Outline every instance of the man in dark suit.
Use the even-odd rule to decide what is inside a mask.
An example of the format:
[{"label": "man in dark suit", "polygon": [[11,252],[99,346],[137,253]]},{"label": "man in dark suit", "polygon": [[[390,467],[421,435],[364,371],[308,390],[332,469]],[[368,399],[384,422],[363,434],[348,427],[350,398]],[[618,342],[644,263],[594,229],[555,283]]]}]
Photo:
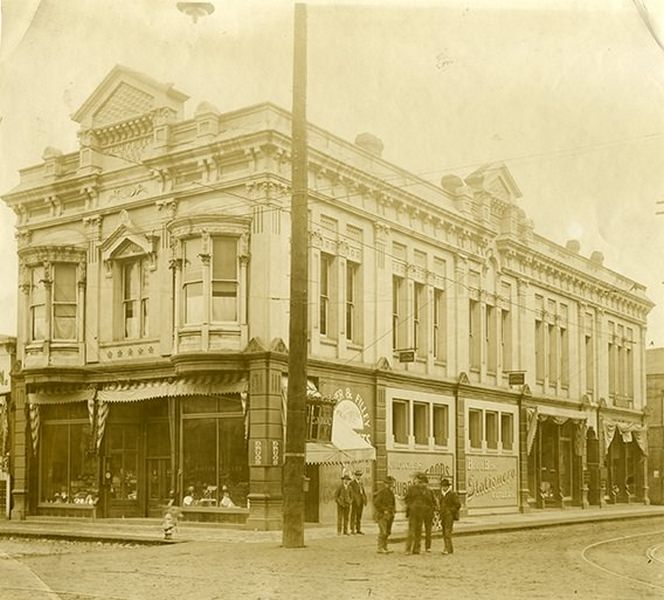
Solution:
[{"label": "man in dark suit", "polygon": [[341,482],[335,492],[335,500],[337,507],[337,534],[349,535],[348,526],[349,512],[352,501],[352,497],[350,489],[350,477],[348,474],[344,474]]},{"label": "man in dark suit", "polygon": [[452,534],[454,521],[459,519],[459,512],[461,505],[457,493],[452,489],[449,479],[443,478],[441,482],[440,505],[440,515],[442,526],[444,545],[443,554],[453,554]]},{"label": "man in dark suit", "polygon": [[396,510],[396,502],[394,492],[395,479],[390,476],[386,476],[383,487],[373,497],[374,517],[379,527],[378,542],[378,553],[386,554],[391,552],[387,545],[391,530]]},{"label": "man in dark suit", "polygon": [[361,528],[361,520],[364,507],[367,503],[367,497],[362,480],[363,471],[359,469],[354,472],[354,477],[349,486],[351,493],[352,501],[350,513],[350,524],[351,534],[358,534],[363,535]]},{"label": "man in dark suit", "polygon": [[413,483],[409,487],[404,498],[406,505],[406,511],[409,525],[408,534],[406,545],[406,554],[420,554],[422,527],[428,514],[433,512],[435,502],[433,492],[429,489],[428,478],[423,472],[415,475]]}]

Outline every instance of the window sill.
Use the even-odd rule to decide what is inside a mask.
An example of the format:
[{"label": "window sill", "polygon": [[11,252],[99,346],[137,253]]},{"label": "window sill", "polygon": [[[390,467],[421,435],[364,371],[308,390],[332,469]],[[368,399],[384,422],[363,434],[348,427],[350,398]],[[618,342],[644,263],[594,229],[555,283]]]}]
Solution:
[{"label": "window sill", "polygon": [[338,343],[336,339],[321,335],[319,340],[321,345],[332,346],[336,346],[337,344]]}]

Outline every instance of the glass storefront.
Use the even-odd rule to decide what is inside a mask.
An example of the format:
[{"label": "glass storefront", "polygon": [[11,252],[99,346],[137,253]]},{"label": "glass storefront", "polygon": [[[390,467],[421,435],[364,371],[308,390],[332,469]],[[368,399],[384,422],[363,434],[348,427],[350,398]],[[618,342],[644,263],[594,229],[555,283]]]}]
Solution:
[{"label": "glass storefront", "polygon": [[85,403],[73,403],[42,407],[42,428],[40,450],[41,455],[40,468],[40,502],[45,503],[85,504],[94,505],[98,501],[97,470],[97,459],[91,447],[91,429]]},{"label": "glass storefront", "polygon": [[182,405],[182,460],[183,482],[183,506],[222,507],[227,501],[222,502],[224,488],[226,488],[234,505],[245,507],[249,486],[247,443],[245,438],[244,417],[239,398],[196,397],[184,399]]}]

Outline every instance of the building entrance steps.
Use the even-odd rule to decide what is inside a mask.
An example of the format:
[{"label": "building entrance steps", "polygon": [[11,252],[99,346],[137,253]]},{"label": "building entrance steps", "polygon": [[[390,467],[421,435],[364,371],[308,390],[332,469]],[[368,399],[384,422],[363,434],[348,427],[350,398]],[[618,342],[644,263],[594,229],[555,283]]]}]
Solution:
[{"label": "building entrance steps", "polygon": [[[254,531],[225,524],[180,522],[171,542],[164,539],[161,519],[96,519],[49,517],[28,517],[25,521],[9,520],[0,520],[0,538],[25,537],[120,543],[151,544],[198,541],[205,542],[238,542],[259,543],[264,542],[281,543],[282,531]],[[465,516],[455,523],[455,536],[559,526],[599,521],[632,519],[650,517],[664,517],[664,505],[611,505],[603,507],[534,510],[527,513],[493,514]],[[305,541],[336,537],[336,526],[329,525],[305,524]],[[407,529],[406,519],[398,518],[394,524],[390,542],[397,542],[405,540]],[[366,535],[377,535],[377,525],[367,518],[363,525]],[[434,536],[440,536],[440,530],[434,532]]]}]

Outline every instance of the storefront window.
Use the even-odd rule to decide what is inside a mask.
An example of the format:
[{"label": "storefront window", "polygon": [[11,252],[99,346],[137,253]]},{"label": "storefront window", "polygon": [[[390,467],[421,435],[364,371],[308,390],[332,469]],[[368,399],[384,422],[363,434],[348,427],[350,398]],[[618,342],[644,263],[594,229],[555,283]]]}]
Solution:
[{"label": "storefront window", "polygon": [[[228,398],[194,398],[183,401],[184,416],[182,424],[183,472],[183,507],[218,507],[224,486],[228,489],[231,499],[236,506],[246,506],[246,497],[248,493],[248,466],[247,443],[244,436],[244,419],[239,400]],[[209,410],[214,410],[217,414],[210,414]]]},{"label": "storefront window", "polygon": [[[50,420],[44,422],[42,428],[40,473],[41,483],[41,491],[40,498],[42,502],[76,504],[95,504],[98,498],[97,477],[97,462],[94,454],[90,453],[91,441],[90,425],[87,421],[79,422],[59,422]],[[51,418],[54,412],[43,411]]]}]

